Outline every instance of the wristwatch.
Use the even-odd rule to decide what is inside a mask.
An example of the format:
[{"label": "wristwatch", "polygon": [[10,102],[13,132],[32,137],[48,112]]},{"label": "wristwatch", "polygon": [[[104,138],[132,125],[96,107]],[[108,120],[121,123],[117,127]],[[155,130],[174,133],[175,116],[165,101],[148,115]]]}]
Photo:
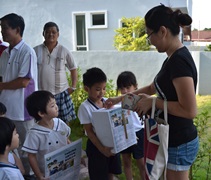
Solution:
[{"label": "wristwatch", "polygon": [[70,88],[74,91],[78,88],[71,87]]}]

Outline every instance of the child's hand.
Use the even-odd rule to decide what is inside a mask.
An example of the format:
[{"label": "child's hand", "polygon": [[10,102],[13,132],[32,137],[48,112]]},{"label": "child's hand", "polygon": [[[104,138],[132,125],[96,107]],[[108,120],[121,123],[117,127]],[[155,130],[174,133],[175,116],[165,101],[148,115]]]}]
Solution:
[{"label": "child's hand", "polygon": [[115,154],[110,151],[114,148],[110,147],[105,147],[105,145],[101,152],[103,154],[107,157],[114,156]]},{"label": "child's hand", "polygon": [[118,97],[108,98],[105,102],[104,107],[105,105],[105,108],[109,109],[110,108],[114,105],[120,102],[121,102],[122,98],[122,96],[120,96]]}]

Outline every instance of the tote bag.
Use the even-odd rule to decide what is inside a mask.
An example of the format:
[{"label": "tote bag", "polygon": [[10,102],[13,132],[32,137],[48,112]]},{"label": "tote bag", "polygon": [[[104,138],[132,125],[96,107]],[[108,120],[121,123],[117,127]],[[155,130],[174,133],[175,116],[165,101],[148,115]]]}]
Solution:
[{"label": "tote bag", "polygon": [[145,120],[145,124],[144,149],[145,174],[145,176],[146,180],[157,180],[159,179],[166,180],[166,174],[168,155],[168,147],[169,127],[167,117],[167,101],[164,101],[164,119],[161,123],[161,119],[159,119],[159,121],[154,118],[155,110],[155,106],[156,98],[153,98],[152,106],[151,117]]}]

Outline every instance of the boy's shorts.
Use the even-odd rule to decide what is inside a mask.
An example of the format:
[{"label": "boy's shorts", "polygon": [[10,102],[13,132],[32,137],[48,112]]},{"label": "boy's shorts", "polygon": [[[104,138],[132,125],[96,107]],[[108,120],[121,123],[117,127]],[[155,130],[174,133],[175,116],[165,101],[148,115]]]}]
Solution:
[{"label": "boy's shorts", "polygon": [[136,132],[136,135],[138,139],[137,140],[137,144],[133,145],[126,149],[122,151],[121,150],[121,154],[133,154],[133,158],[136,159],[140,159],[144,157],[144,130],[142,127],[142,129]]},{"label": "boy's shorts", "polygon": [[122,172],[121,165],[120,154],[119,153],[114,156],[108,157],[104,156],[94,145],[88,138],[87,142],[86,153],[87,153],[88,161],[88,165],[89,175],[91,180],[108,180],[109,178],[109,173],[114,174],[121,174]]},{"label": "boy's shorts", "polygon": [[192,165],[196,158],[199,146],[199,142],[198,137],[193,140],[189,142],[176,147],[169,147],[168,150],[168,160],[167,169],[169,169],[175,171],[185,171],[189,170],[190,166]]}]

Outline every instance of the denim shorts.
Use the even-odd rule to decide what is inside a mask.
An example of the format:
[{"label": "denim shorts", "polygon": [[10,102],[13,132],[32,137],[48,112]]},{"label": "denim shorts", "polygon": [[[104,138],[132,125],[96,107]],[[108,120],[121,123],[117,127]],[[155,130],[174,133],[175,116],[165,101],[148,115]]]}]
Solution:
[{"label": "denim shorts", "polygon": [[197,136],[195,139],[189,142],[176,147],[169,147],[168,150],[168,160],[167,169],[169,169],[175,171],[185,171],[189,170],[190,166],[192,165],[196,158],[198,152],[199,146],[199,141]]}]

